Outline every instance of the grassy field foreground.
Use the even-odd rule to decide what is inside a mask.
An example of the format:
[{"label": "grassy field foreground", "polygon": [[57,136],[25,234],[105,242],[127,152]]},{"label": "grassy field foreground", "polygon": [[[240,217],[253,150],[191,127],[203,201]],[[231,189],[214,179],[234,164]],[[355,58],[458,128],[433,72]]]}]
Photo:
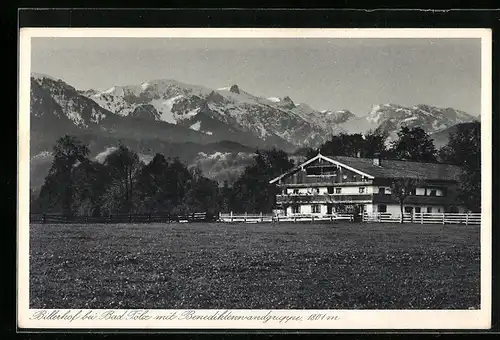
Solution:
[{"label": "grassy field foreground", "polygon": [[188,309],[196,308],[221,309],[456,309],[480,308],[480,257],[479,226],[372,224],[215,224],[30,225],[30,308],[109,308]]}]

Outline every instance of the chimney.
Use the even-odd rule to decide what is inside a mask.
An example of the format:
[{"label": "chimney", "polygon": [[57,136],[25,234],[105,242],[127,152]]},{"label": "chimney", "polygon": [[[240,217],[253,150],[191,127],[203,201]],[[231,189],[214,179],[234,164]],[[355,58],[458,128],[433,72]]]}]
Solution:
[{"label": "chimney", "polygon": [[374,153],[373,158],[373,165],[378,166],[380,166],[380,154],[378,153]]}]

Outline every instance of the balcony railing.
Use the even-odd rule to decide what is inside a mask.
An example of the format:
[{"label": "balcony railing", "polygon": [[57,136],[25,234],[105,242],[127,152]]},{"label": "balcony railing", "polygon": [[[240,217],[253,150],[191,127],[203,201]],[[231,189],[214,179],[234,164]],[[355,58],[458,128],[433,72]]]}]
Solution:
[{"label": "balcony railing", "polygon": [[[397,204],[398,202],[389,194],[281,194],[277,196],[277,204],[312,203],[326,204],[329,203],[366,203],[371,202],[376,203]],[[407,197],[405,200],[405,204],[419,204],[446,205],[450,198],[443,196],[427,196],[413,195]]]},{"label": "balcony railing", "polygon": [[293,187],[316,186],[321,186],[350,185],[367,185],[372,183],[372,180],[368,179],[363,180],[350,178],[346,179],[341,179],[335,176],[323,176],[318,175],[314,176],[305,176],[299,179],[293,178],[288,178],[281,181],[278,185],[289,187]]},{"label": "balcony railing", "polygon": [[307,203],[358,203],[371,202],[373,195],[367,194],[354,194],[350,195],[342,194],[288,194],[284,195],[277,195],[277,203],[280,204]]}]

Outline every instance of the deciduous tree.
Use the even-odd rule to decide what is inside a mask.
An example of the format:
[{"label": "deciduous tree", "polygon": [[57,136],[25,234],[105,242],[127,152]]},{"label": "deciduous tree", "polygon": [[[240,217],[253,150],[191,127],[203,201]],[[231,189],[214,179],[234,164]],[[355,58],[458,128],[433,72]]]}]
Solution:
[{"label": "deciduous tree", "polygon": [[73,170],[78,164],[87,162],[89,151],[88,147],[73,136],[66,135],[57,140],[52,152],[53,160],[52,165],[41,189],[39,200],[43,211],[56,211],[65,214],[72,214],[74,186],[72,174]]},{"label": "deciduous tree", "polygon": [[120,183],[120,190],[123,202],[122,209],[123,211],[130,212],[133,208],[133,201],[135,178],[136,175],[141,166],[138,155],[120,142],[118,149],[114,151],[106,157],[105,164],[110,170],[113,175],[114,180]]},{"label": "deciduous tree", "polygon": [[391,194],[392,198],[396,200],[400,206],[400,210],[401,216],[400,222],[403,223],[404,209],[404,204],[406,200],[416,189],[419,184],[419,180],[410,178],[402,178],[398,179],[394,179],[391,184],[390,189],[391,187]]},{"label": "deciduous tree", "polygon": [[246,167],[243,173],[233,185],[234,197],[232,208],[236,211],[243,212],[270,212],[274,206],[275,202],[275,196],[278,192],[278,188],[273,184],[269,184],[270,180],[291,169],[294,165],[293,161],[289,159],[287,153],[281,150],[274,149],[265,151],[257,150],[254,164]]},{"label": "deciduous tree", "polygon": [[410,128],[406,127],[402,127],[398,134],[398,140],[392,143],[391,150],[392,154],[398,159],[421,162],[436,162],[437,160],[436,156],[437,154],[433,141],[427,133],[421,127]]},{"label": "deciduous tree", "polygon": [[450,133],[449,139],[447,145],[440,149],[440,158],[445,162],[451,163],[460,166],[462,171],[459,177],[459,191],[458,196],[461,202],[472,211],[479,211],[481,207],[481,127],[479,122],[472,122],[458,125],[455,132]]}]

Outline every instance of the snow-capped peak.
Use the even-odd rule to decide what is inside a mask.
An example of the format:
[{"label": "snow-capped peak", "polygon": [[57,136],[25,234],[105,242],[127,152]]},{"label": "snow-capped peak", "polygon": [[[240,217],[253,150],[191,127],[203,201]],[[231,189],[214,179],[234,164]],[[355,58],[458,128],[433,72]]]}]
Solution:
[{"label": "snow-capped peak", "polygon": [[379,104],[375,104],[377,105],[373,105],[370,112],[367,116],[366,119],[370,122],[377,123],[379,120],[383,112],[379,109],[381,109],[381,105]]},{"label": "snow-capped peak", "polygon": [[115,86],[112,87],[106,90],[101,92],[103,94],[109,94],[115,91],[116,87],[115,89]]},{"label": "snow-capped peak", "polygon": [[278,97],[269,97],[266,99],[272,102],[275,102],[276,103],[281,101],[282,100]]}]

